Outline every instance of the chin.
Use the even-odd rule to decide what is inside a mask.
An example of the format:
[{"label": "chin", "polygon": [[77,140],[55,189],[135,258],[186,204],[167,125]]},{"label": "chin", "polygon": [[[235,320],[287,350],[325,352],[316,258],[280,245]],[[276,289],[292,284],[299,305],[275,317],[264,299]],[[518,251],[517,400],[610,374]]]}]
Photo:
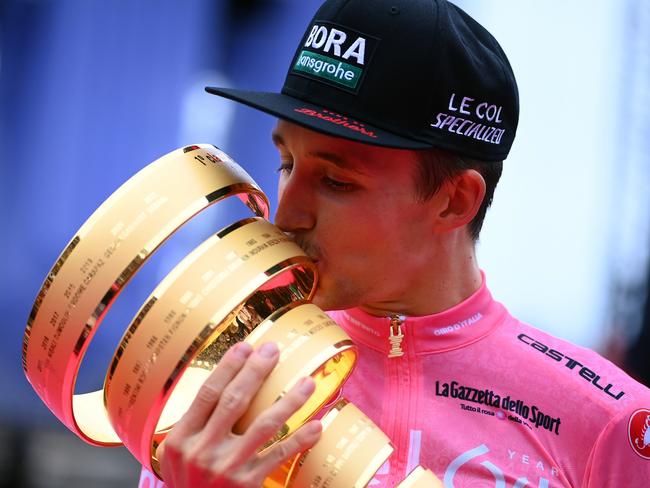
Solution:
[{"label": "chin", "polygon": [[321,286],[319,285],[314,296],[312,298],[312,302],[323,310],[327,311],[342,310],[352,308],[359,305],[351,299],[351,295],[343,295],[340,293],[328,293],[326,286]]},{"label": "chin", "polygon": [[311,301],[320,308],[324,310],[332,310],[334,309],[328,307],[329,303],[326,296],[324,296],[322,292],[318,289],[315,294],[312,298]]},{"label": "chin", "polygon": [[332,297],[323,291],[322,287],[319,286],[316,291],[316,292],[312,298],[311,301],[320,308],[326,311],[331,310],[336,310],[337,308],[331,299]]}]

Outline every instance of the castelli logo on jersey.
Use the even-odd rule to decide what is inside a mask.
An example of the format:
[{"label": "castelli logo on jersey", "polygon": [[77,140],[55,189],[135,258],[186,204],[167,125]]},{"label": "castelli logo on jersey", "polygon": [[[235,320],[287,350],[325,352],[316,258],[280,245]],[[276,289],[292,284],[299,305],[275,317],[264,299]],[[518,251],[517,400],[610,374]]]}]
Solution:
[{"label": "castelli logo on jersey", "polygon": [[630,417],[628,428],[628,435],[630,444],[634,451],[641,457],[650,461],[650,410],[646,409],[638,409]]}]

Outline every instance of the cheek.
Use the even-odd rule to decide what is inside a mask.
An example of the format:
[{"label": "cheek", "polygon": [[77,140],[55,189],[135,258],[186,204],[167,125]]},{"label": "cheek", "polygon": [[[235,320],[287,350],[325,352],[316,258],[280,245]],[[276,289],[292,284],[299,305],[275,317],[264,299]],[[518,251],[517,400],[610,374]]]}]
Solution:
[{"label": "cheek", "polygon": [[358,222],[356,236],[360,245],[376,258],[377,253],[387,263],[403,259],[408,256],[422,253],[429,244],[431,236],[428,215],[424,208],[414,205],[405,205],[392,207],[377,208],[375,214],[367,217]]},{"label": "cheek", "polygon": [[376,212],[373,210],[352,215],[348,214],[344,216],[334,216],[328,221],[330,225],[323,225],[320,239],[324,247],[339,260],[345,260],[350,266],[359,265],[382,258],[387,258],[386,253],[395,249],[395,242],[399,237],[399,230],[394,229],[392,216]]},{"label": "cheek", "polygon": [[353,260],[361,263],[382,258],[387,262],[393,260],[394,254],[406,251],[412,246],[409,242],[419,237],[426,239],[422,234],[426,229],[426,208],[413,202],[408,196],[387,191],[377,197],[321,202],[318,219],[316,238],[325,251],[338,259]]}]

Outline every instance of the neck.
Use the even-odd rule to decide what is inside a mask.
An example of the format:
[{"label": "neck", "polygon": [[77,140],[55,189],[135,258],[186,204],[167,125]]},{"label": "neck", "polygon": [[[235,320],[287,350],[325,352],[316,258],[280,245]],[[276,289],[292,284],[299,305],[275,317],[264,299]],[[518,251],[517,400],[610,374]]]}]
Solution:
[{"label": "neck", "polygon": [[482,277],[476,258],[474,244],[460,233],[452,233],[432,247],[431,252],[422,262],[420,268],[410,273],[411,278],[404,280],[404,286],[393,294],[390,299],[361,305],[359,308],[372,315],[381,316],[399,315],[414,316],[423,316],[442,312],[462,302],[479,289],[482,283]]}]

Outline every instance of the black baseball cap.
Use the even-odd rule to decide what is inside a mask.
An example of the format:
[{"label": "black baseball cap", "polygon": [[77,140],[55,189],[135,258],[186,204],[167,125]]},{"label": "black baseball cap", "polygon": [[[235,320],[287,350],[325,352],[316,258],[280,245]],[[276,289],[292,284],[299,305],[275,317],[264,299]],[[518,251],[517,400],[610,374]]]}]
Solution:
[{"label": "black baseball cap", "polygon": [[500,161],[506,158],[513,142],[518,121],[519,107],[517,85],[507,57],[493,36],[460,8],[444,0],[327,0],[316,13],[302,38],[289,68],[281,93],[257,92],[207,86],[206,91],[234,100],[321,133],[379,146],[408,149],[441,148],[462,156],[489,161]]}]

